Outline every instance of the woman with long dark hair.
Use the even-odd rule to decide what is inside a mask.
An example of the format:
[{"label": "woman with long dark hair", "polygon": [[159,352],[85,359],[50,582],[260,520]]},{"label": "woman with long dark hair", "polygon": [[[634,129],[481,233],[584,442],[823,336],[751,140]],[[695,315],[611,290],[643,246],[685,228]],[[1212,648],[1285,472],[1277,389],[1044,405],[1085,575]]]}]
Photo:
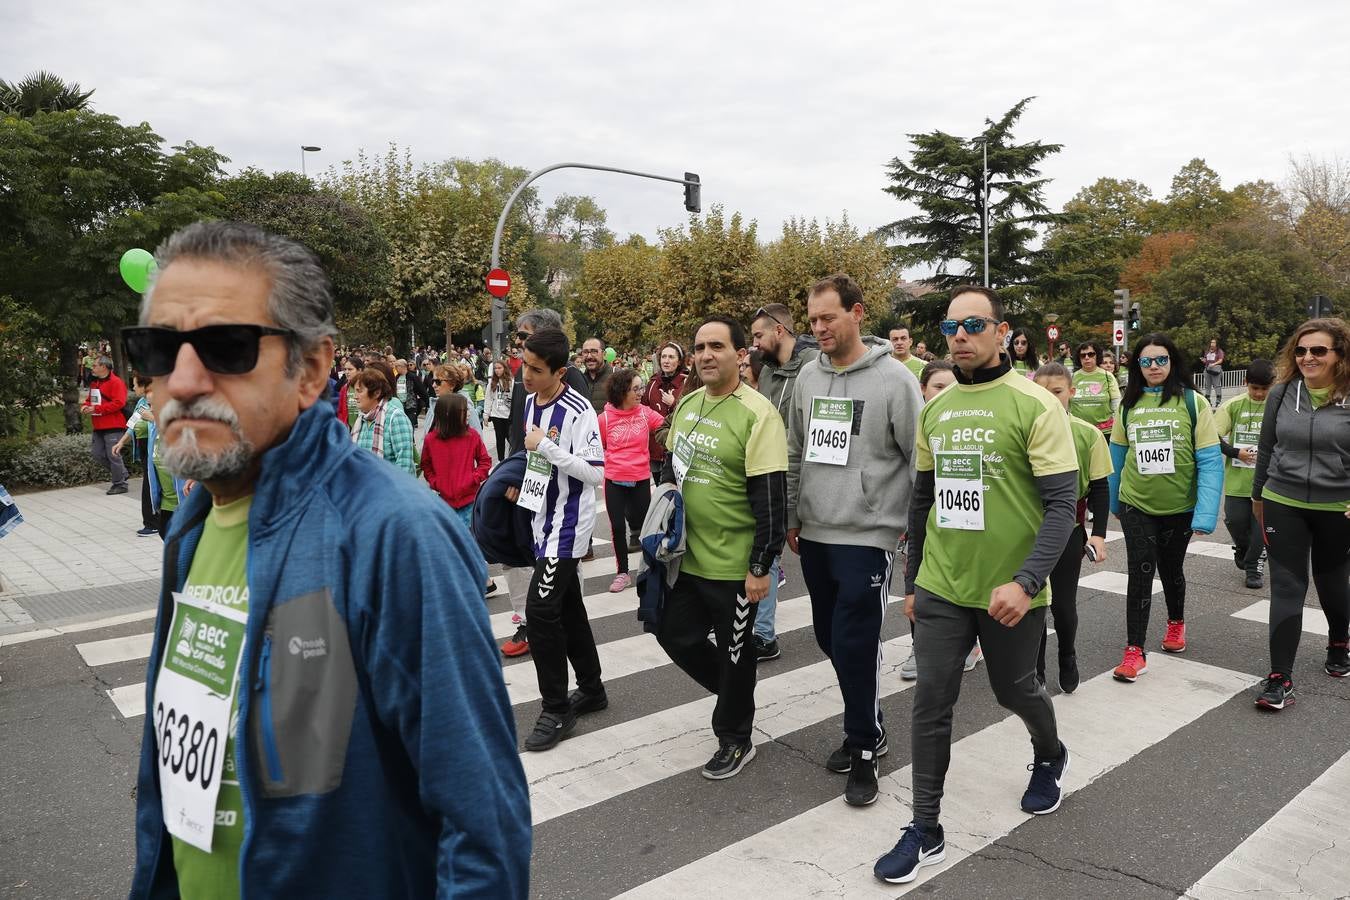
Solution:
[{"label": "woman with long dark hair", "polygon": [[508,364],[501,359],[492,363],[487,396],[487,415],[492,424],[496,445],[498,462],[505,458],[508,444],[510,417],[510,406],[514,380]]},{"label": "woman with long dark hair", "polygon": [[1029,328],[1019,327],[1012,332],[1008,346],[1008,352],[1012,362],[1013,369],[1020,372],[1029,378],[1033,376],[1040,364],[1035,344],[1034,334]]},{"label": "woman with long dark hair", "polygon": [[[687,376],[683,361],[685,357],[683,349],[676,342],[670,341],[659,346],[656,356],[657,365],[653,375],[643,395],[642,404],[654,410],[664,418],[669,416],[685,391]],[[659,474],[665,455],[665,448],[653,435],[649,447],[651,458],[650,470],[653,481],[659,480]]]},{"label": "woman with long dark hair", "polygon": [[1110,509],[1122,522],[1126,548],[1128,578],[1126,604],[1127,644],[1121,664],[1113,672],[1118,680],[1132,682],[1147,671],[1145,640],[1150,613],[1154,570],[1160,577],[1169,614],[1162,650],[1177,653],[1186,650],[1184,561],[1191,533],[1210,534],[1216,526],[1222,490],[1223,466],[1219,439],[1209,403],[1200,402],[1176,344],[1164,333],[1143,335],[1133,349],[1127,386],[1111,432],[1110,445],[1113,467],[1110,483]]},{"label": "woman with long dark hair", "polygon": [[1350,326],[1340,318],[1322,318],[1304,322],[1279,352],[1278,383],[1266,400],[1252,489],[1253,512],[1261,526],[1268,549],[1271,599],[1269,625],[1271,669],[1256,704],[1275,711],[1293,702],[1292,670],[1301,634],[1304,604],[1311,572],[1328,625],[1328,645],[1324,671],[1337,679],[1350,673],[1350,475]]}]

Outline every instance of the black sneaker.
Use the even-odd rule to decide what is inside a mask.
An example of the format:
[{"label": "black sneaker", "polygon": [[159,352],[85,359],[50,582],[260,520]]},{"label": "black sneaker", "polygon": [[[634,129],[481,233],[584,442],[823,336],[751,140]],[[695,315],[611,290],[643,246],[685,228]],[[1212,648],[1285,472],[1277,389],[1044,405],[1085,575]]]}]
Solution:
[{"label": "black sneaker", "polygon": [[875,802],[878,795],[878,760],[875,752],[859,751],[852,754],[849,776],[844,795],[845,802],[854,806],[867,806]]},{"label": "black sneaker", "polygon": [[1059,683],[1061,691],[1066,694],[1072,694],[1080,684],[1080,676],[1076,662],[1076,655],[1060,658],[1059,665]]},{"label": "black sneaker", "polygon": [[568,700],[571,705],[571,710],[574,715],[582,715],[603,710],[608,707],[607,693],[603,690],[597,694],[589,694],[578,688],[569,693]]},{"label": "black sneaker", "polygon": [[1239,549],[1236,545],[1229,545],[1233,548],[1235,566],[1240,570],[1245,569],[1245,564],[1244,559],[1245,553]]},{"label": "black sneaker", "polygon": [[781,652],[777,639],[766,640],[755,634],[752,638],[753,645],[759,662],[769,661],[780,658]]},{"label": "black sneaker", "polygon": [[108,495],[113,495],[128,494],[128,487],[125,483],[120,485],[114,485],[109,488],[106,493]]},{"label": "black sneaker", "polygon": [[544,751],[552,748],[574,729],[576,722],[576,714],[570,710],[563,715],[545,711],[541,713],[532,732],[525,741],[525,750],[530,751]]},{"label": "black sneaker", "polygon": [[895,847],[874,864],[874,876],[881,880],[893,884],[909,883],[915,879],[919,868],[940,863],[945,859],[945,841],[942,827],[938,825],[926,827],[912,821],[905,829]]},{"label": "black sneaker", "polygon": [[490,597],[497,593],[499,589],[499,585],[493,580],[489,580],[488,584],[485,587],[485,591],[484,593],[485,597]]},{"label": "black sneaker", "polygon": [[1291,680],[1280,673],[1271,673],[1264,681],[1262,685],[1262,691],[1255,702],[1258,707],[1271,710],[1279,710],[1294,703],[1294,692]]},{"label": "black sneaker", "polygon": [[[825,765],[828,770],[842,774],[850,773],[852,766],[852,753],[846,737],[841,746],[830,754]],[[884,757],[888,752],[888,736],[884,728],[876,749],[877,758]]]},{"label": "black sneaker", "polygon": [[712,780],[721,780],[730,778],[738,774],[747,763],[754,758],[756,751],[752,742],[746,742],[745,744],[729,743],[722,743],[718,750],[703,768],[701,773],[703,777]]},{"label": "black sneaker", "polygon": [[1032,773],[1028,786],[1021,801],[1021,810],[1038,815],[1049,814],[1058,809],[1062,800],[1062,780],[1069,767],[1069,751],[1061,741],[1059,757],[1049,758],[1035,758],[1028,768]]},{"label": "black sneaker", "polygon": [[627,549],[630,553],[635,552],[640,552],[642,548],[640,542],[636,536],[632,536],[627,543]]},{"label": "black sneaker", "polygon": [[1247,572],[1245,579],[1245,587],[1249,589],[1260,589],[1265,585],[1261,574],[1254,572]]},{"label": "black sneaker", "polygon": [[1333,642],[1328,645],[1327,654],[1324,670],[1329,676],[1340,678],[1350,675],[1350,642]]},{"label": "black sneaker", "polygon": [[142,537],[159,535],[158,529],[153,527],[146,526],[140,529],[136,533],[137,535]]}]

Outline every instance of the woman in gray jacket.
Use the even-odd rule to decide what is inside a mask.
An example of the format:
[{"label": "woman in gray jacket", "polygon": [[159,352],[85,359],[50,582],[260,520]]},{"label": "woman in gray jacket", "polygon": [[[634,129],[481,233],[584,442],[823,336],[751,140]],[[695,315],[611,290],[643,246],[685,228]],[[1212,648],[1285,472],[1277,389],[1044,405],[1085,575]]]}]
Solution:
[{"label": "woman in gray jacket", "polygon": [[1320,318],[1302,323],[1279,354],[1279,381],[1265,408],[1252,491],[1253,511],[1262,528],[1269,553],[1271,585],[1269,632],[1271,671],[1256,702],[1260,708],[1278,710],[1293,702],[1292,669],[1302,630],[1302,615],[1311,572],[1328,625],[1329,641],[1324,671],[1333,678],[1350,676],[1350,359],[1350,327],[1340,318]]}]

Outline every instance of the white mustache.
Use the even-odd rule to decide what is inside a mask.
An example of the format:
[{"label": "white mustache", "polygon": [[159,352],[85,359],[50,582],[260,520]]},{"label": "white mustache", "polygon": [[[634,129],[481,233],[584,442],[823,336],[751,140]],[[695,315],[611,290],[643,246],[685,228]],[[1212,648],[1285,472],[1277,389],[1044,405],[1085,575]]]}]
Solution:
[{"label": "white mustache", "polygon": [[239,428],[239,419],[233,408],[223,401],[207,397],[197,397],[186,403],[173,399],[168,400],[159,413],[160,426],[165,429],[179,418],[215,420],[228,425],[236,432]]}]

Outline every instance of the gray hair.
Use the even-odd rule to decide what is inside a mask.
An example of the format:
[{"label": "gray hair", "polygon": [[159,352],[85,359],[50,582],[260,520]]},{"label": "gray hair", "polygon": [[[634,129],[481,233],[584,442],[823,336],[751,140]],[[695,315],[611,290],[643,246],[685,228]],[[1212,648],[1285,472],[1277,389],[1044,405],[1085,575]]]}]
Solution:
[{"label": "gray hair", "polygon": [[517,329],[527,325],[534,333],[547,328],[562,330],[562,319],[560,314],[555,310],[547,308],[534,308],[521,313],[516,320]]},{"label": "gray hair", "polygon": [[96,360],[95,365],[111,370],[114,368],[114,362],[108,355],[100,354]]},{"label": "gray hair", "polygon": [[295,337],[289,341],[285,377],[294,377],[299,370],[304,355],[316,349],[327,338],[335,338],[338,332],[334,319],[334,306],[330,282],[314,253],[297,242],[246,223],[227,221],[201,221],[179,229],[161,244],[155,252],[156,271],[152,274],[140,308],[140,324],[147,325],[150,305],[159,275],[179,257],[215,261],[235,266],[261,268],[271,280],[267,311],[275,326],[292,331]]}]

